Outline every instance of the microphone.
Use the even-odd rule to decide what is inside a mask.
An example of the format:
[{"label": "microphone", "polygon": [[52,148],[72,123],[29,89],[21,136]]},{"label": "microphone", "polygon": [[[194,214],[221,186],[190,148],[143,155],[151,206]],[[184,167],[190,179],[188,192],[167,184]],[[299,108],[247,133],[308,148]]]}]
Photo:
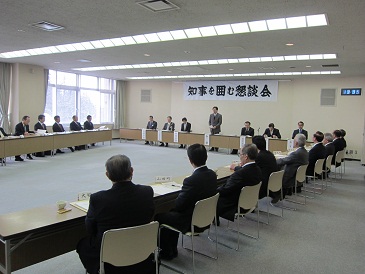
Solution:
[{"label": "microphone", "polygon": [[260,126],[258,129],[258,136],[259,134]]}]

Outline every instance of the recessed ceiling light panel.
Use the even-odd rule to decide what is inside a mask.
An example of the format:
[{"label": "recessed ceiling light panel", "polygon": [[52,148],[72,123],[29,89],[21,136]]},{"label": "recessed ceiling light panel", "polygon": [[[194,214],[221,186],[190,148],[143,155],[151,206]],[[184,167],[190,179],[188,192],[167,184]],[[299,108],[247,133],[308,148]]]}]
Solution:
[{"label": "recessed ceiling light panel", "polygon": [[146,1],[141,1],[137,3],[139,5],[151,11],[156,12],[176,10],[180,8],[171,2],[166,0],[144,0]]},{"label": "recessed ceiling light panel", "polygon": [[56,24],[44,21],[41,21],[36,23],[30,24],[30,26],[41,29],[41,30],[48,31],[54,31],[64,29],[64,27]]}]

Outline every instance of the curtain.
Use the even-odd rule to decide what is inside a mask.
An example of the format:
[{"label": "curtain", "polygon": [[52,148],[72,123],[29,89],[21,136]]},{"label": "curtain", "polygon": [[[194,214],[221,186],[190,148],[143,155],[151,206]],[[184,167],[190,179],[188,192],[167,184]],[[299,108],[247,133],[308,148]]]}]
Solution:
[{"label": "curtain", "polygon": [[44,99],[45,97],[44,104],[44,111],[42,112],[45,112],[46,105],[47,93],[48,87],[49,75],[49,71],[48,69],[44,69]]},{"label": "curtain", "polygon": [[115,115],[115,119],[114,128],[117,129],[121,128],[125,126],[125,81],[120,80],[116,80],[116,91],[115,110],[116,110]]},{"label": "curtain", "polygon": [[11,80],[11,64],[7,63],[1,63],[0,61],[0,126],[4,127],[5,132],[10,133],[9,115],[8,111],[9,111],[10,96]]}]

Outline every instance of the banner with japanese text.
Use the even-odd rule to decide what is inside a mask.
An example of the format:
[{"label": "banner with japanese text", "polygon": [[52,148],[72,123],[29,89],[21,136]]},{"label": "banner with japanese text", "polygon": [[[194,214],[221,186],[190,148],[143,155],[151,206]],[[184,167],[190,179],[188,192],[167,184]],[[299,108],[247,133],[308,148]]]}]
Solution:
[{"label": "banner with japanese text", "polygon": [[250,81],[204,81],[184,82],[184,100],[229,100],[252,101],[277,101],[278,85],[278,81],[272,80],[254,80]]}]

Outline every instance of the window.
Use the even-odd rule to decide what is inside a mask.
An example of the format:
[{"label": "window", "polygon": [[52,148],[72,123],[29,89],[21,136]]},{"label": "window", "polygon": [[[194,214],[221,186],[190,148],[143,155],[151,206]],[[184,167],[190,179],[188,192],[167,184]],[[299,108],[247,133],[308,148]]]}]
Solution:
[{"label": "window", "polygon": [[46,124],[51,126],[54,122],[53,117],[58,114],[61,118],[61,123],[66,125],[72,121],[72,116],[76,114],[79,116],[79,120],[81,123],[85,120],[87,115],[92,115],[94,123],[114,123],[114,117],[115,85],[115,81],[110,79],[91,76],[68,73],[50,70],[49,73],[49,80],[46,101],[45,113],[46,117]]}]

